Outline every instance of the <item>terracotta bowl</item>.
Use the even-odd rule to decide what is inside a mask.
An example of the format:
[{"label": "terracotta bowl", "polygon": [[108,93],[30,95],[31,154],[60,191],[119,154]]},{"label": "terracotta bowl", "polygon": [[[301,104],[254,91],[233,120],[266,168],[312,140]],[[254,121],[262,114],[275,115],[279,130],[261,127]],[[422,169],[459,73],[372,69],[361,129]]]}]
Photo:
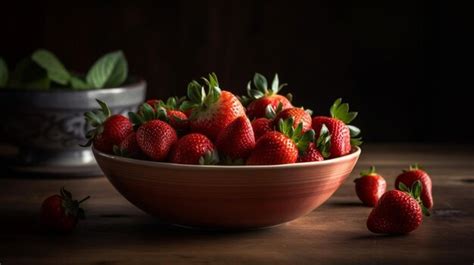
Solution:
[{"label": "terracotta bowl", "polygon": [[333,194],[349,175],[353,169],[361,152],[360,148],[355,148],[349,155],[324,161],[270,166],[212,166],[186,165],[130,159],[106,154],[93,150],[97,162],[110,181],[124,197],[139,208],[165,222],[185,226],[208,228],[243,229],[273,226],[290,221],[307,214],[322,204]]}]

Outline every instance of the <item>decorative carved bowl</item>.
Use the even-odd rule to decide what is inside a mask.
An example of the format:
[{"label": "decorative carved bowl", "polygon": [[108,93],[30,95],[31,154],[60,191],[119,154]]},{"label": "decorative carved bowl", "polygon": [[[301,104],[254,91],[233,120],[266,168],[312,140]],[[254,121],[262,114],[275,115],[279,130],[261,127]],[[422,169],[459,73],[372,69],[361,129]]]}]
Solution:
[{"label": "decorative carved bowl", "polygon": [[130,159],[102,153],[93,148],[97,162],[110,181],[123,196],[137,207],[165,222],[185,226],[210,228],[243,229],[266,227],[285,223],[307,214],[321,205],[336,191],[353,170],[361,152],[360,148],[354,148],[351,154],[341,157],[323,161],[280,165],[260,166],[215,166],[187,165]]},{"label": "decorative carved bowl", "polygon": [[15,146],[20,150],[14,162],[14,168],[23,171],[39,173],[69,175],[101,175],[100,171],[89,148],[83,148],[78,145],[86,143],[85,134],[88,129],[83,116],[84,112],[99,108],[95,99],[99,99],[107,103],[113,113],[125,113],[136,109],[145,99],[146,81],[138,81],[121,87],[95,90],[77,91],[56,90],[52,91],[25,91],[4,89],[0,90],[0,110],[3,115],[0,131],[0,142]]}]

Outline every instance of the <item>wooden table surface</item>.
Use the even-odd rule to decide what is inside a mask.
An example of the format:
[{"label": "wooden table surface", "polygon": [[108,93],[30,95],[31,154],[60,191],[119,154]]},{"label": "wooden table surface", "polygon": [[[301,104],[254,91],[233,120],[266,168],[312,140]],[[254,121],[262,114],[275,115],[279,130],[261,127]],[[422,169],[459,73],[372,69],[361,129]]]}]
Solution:
[{"label": "wooden table surface", "polygon": [[[118,194],[105,178],[73,179],[38,179],[33,176],[18,176],[3,168],[0,174],[0,265],[27,264],[193,264],[417,264],[474,264],[474,146],[387,145],[364,145],[362,157],[353,173],[343,185],[325,204],[308,215],[275,228],[241,232],[216,232],[189,230],[161,224],[134,207]],[[432,176],[435,205],[432,217],[426,218],[419,229],[406,236],[384,236],[370,233],[365,226],[366,219],[371,209],[361,206],[355,194],[353,180],[360,170],[374,164],[386,178],[391,190],[396,175],[409,164],[420,161]],[[87,217],[71,235],[56,235],[43,231],[37,221],[40,204],[44,198],[58,190],[62,186],[67,186],[78,198],[89,194],[93,197],[84,205]]]}]

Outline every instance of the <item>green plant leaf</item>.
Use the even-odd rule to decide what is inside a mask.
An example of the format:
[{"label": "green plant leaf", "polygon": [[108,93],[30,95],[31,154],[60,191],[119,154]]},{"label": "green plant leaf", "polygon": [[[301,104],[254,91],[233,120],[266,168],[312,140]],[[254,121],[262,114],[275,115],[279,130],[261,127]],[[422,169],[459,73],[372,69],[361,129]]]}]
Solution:
[{"label": "green plant leaf", "polygon": [[91,68],[88,72],[86,78],[87,82],[95,88],[114,87],[121,85],[126,79],[128,74],[128,66],[127,61],[122,51],[116,51],[107,54],[98,59]]},{"label": "green plant leaf", "polygon": [[47,90],[50,86],[50,80],[47,75],[46,71],[37,64],[29,57],[27,57],[18,62],[15,67],[12,73],[7,84],[13,88],[21,88],[39,90]]},{"label": "green plant leaf", "polygon": [[80,90],[85,90],[93,88],[93,87],[84,80],[82,78],[74,76],[71,76],[70,81],[71,86],[73,89]]},{"label": "green plant leaf", "polygon": [[54,54],[47,50],[41,49],[35,51],[32,55],[31,59],[41,67],[46,70],[49,79],[53,81],[62,85],[66,85],[69,83],[71,76],[64,66]]},{"label": "green plant leaf", "polygon": [[278,74],[275,74],[274,78],[273,79],[271,89],[272,93],[277,94],[280,88],[279,85],[279,81]]},{"label": "green plant leaf", "polygon": [[3,87],[7,85],[9,75],[8,68],[6,63],[2,57],[0,57],[0,87]]}]

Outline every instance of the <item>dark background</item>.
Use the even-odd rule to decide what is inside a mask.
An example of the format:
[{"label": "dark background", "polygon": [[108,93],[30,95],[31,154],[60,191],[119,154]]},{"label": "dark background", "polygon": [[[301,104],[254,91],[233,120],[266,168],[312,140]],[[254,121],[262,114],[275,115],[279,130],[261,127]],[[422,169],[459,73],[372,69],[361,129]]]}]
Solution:
[{"label": "dark background", "polygon": [[471,102],[466,89],[472,89],[469,80],[470,70],[460,66],[466,55],[468,45],[459,33],[467,28],[460,13],[467,12],[431,1],[358,1],[348,2],[327,0],[306,2],[292,1],[81,1],[81,6],[64,1],[9,2],[2,5],[0,19],[2,31],[0,39],[0,53],[12,67],[16,61],[40,47],[50,49],[58,55],[69,69],[84,71],[102,54],[117,49],[123,49],[128,59],[131,72],[144,77],[149,82],[148,97],[159,98],[184,94],[187,82],[213,71],[217,72],[222,87],[240,94],[244,92],[246,83],[256,70],[269,76],[278,71],[281,81],[290,83],[283,93],[292,92],[295,97],[294,103],[325,114],[335,98],[342,97],[360,114],[355,124],[361,127],[366,141],[467,142],[473,143]]}]

